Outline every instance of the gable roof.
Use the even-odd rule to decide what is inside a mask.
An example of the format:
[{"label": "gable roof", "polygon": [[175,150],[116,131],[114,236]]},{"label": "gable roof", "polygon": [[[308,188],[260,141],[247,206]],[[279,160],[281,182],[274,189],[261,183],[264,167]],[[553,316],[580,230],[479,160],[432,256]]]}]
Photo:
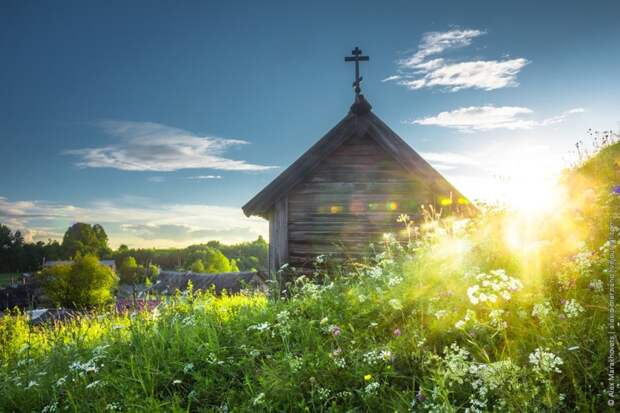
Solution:
[{"label": "gable roof", "polygon": [[369,136],[406,170],[422,178],[429,186],[433,192],[469,202],[460,192],[378,117],[372,113],[370,104],[364,99],[363,95],[359,95],[348,114],[334,127],[262,190],[242,207],[246,216],[256,215],[266,217],[276,201],[284,196],[302,181],[304,177],[316,169],[320,163],[349,139],[355,136]]}]

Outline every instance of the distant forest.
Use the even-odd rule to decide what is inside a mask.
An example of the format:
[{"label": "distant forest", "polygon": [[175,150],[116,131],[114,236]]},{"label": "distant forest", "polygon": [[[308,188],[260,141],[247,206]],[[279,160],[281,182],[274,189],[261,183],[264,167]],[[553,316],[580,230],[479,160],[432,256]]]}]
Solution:
[{"label": "distant forest", "polygon": [[32,272],[40,270],[44,261],[57,260],[68,260],[78,255],[95,255],[101,259],[114,259],[118,269],[127,257],[132,257],[141,265],[155,265],[164,270],[189,270],[196,267],[197,260],[207,270],[213,268],[217,269],[226,268],[242,271],[258,270],[267,271],[268,243],[260,236],[254,241],[228,245],[215,240],[204,244],[191,245],[185,248],[143,248],[135,249],[122,245],[115,251],[108,246],[108,236],[101,225],[95,224],[76,223],[67,229],[61,242],[55,240],[41,241],[34,243],[26,242],[20,230],[13,231],[5,225],[0,224],[0,273],[9,273]]}]

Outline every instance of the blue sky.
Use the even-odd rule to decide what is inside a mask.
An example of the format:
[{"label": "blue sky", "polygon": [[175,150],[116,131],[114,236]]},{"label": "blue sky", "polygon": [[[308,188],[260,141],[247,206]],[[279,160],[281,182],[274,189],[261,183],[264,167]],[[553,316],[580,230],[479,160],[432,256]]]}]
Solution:
[{"label": "blue sky", "polygon": [[620,4],[616,2],[425,2],[400,1],[236,2],[48,2],[4,1],[0,7],[0,151],[3,167],[0,176],[0,220],[36,240],[60,236],[72,221],[100,222],[107,229],[114,247],[123,242],[133,246],[180,246],[209,239],[240,241],[268,232],[264,220],[243,218],[240,207],[344,116],[354,97],[351,87],[353,68],[342,60],[357,45],[372,58],[362,65],[363,89],[375,112],[470,198],[491,199],[501,197],[507,180],[526,188],[551,179],[566,163],[575,142],[585,137],[587,128],[617,130],[619,126]]}]

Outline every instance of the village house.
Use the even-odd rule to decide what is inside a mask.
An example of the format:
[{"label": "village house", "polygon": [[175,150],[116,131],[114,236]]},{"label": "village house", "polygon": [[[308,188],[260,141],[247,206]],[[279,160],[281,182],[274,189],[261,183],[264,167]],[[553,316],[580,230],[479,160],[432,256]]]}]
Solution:
[{"label": "village house", "polygon": [[177,290],[182,291],[186,291],[190,282],[194,291],[211,291],[215,294],[220,296],[224,291],[228,294],[236,294],[244,290],[249,290],[267,292],[268,288],[266,281],[266,277],[263,273],[253,271],[230,273],[211,274],[186,272],[162,271],[159,275],[156,283],[147,291],[150,293],[169,295],[175,294]]},{"label": "village house", "polygon": [[355,62],[356,68],[355,87],[355,100],[346,116],[298,159],[242,207],[246,216],[261,216],[269,221],[269,268],[272,275],[285,263],[300,269],[308,268],[315,257],[324,253],[351,258],[363,256],[367,252],[369,243],[378,241],[386,233],[398,233],[402,226],[396,222],[399,214],[407,214],[414,218],[419,217],[422,205],[431,205],[445,213],[470,213],[476,209],[461,193],[379,118],[372,111],[372,107],[360,92],[359,62],[368,60],[357,47],[345,60]]}]

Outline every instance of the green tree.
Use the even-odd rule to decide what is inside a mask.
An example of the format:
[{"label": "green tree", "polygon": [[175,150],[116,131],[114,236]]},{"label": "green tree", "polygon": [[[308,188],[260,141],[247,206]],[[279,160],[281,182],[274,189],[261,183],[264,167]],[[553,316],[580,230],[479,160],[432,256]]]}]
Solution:
[{"label": "green tree", "polygon": [[92,225],[84,223],[76,223],[69,227],[63,236],[62,246],[65,257],[70,258],[75,257],[78,253],[82,255],[96,255],[100,257],[110,254],[111,251],[108,245],[108,237],[103,228],[98,224]]},{"label": "green tree", "polygon": [[119,270],[122,281],[126,283],[132,283],[132,284],[137,282],[138,274],[138,265],[135,258],[132,256],[126,256],[123,260]]},{"label": "green tree", "polygon": [[236,261],[235,259],[231,259],[230,262],[230,272],[238,272],[240,271],[238,265],[237,267]]},{"label": "green tree", "polygon": [[112,291],[118,283],[118,278],[110,268],[101,264],[96,256],[92,255],[78,256],[72,264],[55,266],[46,269],[42,272],[41,277],[44,292],[56,305],[75,308],[87,308],[107,304],[112,298]]},{"label": "green tree", "polygon": [[208,273],[214,273],[231,272],[231,267],[230,262],[226,256],[219,250],[214,248],[207,248],[207,264],[205,270]]},{"label": "green tree", "polygon": [[198,259],[194,261],[191,266],[191,271],[195,273],[201,273],[205,272],[205,267],[203,261],[200,259]]}]

